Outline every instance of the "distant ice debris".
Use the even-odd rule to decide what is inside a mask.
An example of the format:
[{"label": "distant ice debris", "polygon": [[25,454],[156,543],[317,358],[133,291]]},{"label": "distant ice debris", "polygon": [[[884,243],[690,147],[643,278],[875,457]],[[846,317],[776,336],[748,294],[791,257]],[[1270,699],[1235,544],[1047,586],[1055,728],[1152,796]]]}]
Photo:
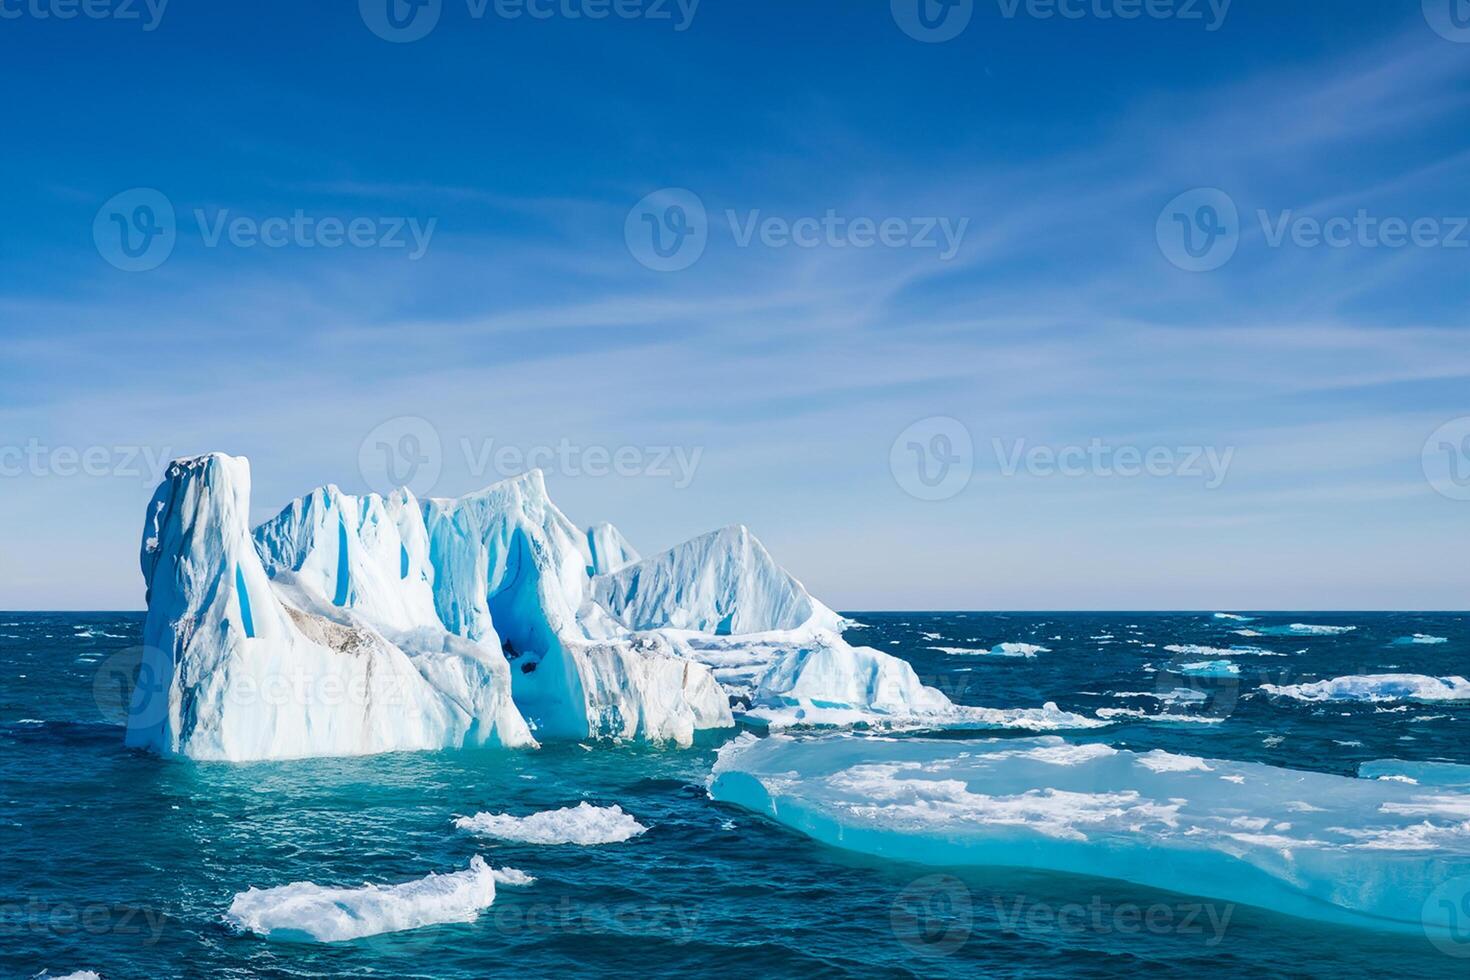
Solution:
[{"label": "distant ice debris", "polygon": [[1099,718],[1109,721],[1121,719],[1129,719],[1167,723],[1194,724],[1219,724],[1225,719],[1220,716],[1211,716],[1191,714],[1183,712],[1170,712],[1150,713],[1137,709],[1104,707],[1097,709],[1096,713]]},{"label": "distant ice debris", "polygon": [[1093,875],[1230,902],[1262,906],[1290,915],[1408,933],[1447,932],[1457,926],[1457,908],[1429,901],[1442,882],[1470,872],[1470,796],[1400,784],[1156,751],[1141,754],[1100,745],[1075,745],[1054,737],[979,740],[879,739],[844,736],[794,738],[777,735],[760,740],[745,735],[721,749],[708,786],[712,798],[744,807],[827,844],[887,859],[943,866],[1009,866]]},{"label": "distant ice debris", "polygon": [[1002,642],[988,649],[984,648],[933,646],[928,648],[948,655],[971,656],[990,656],[1020,658],[1033,658],[1042,653],[1050,653],[1050,649],[1040,645],[1018,642]]},{"label": "distant ice debris", "polygon": [[1213,614],[1213,618],[1223,620],[1242,622],[1249,622],[1253,621],[1255,617],[1241,615],[1221,612],[1217,612]]},{"label": "distant ice debris", "polygon": [[[430,874],[423,878],[394,885],[367,884],[357,888],[324,887],[305,881],[267,889],[252,888],[236,895],[225,918],[234,928],[273,940],[337,942],[444,923],[470,922],[494,902],[497,873],[476,855],[467,870],[445,874]],[[526,878],[519,872],[504,872],[506,878]]]},{"label": "distant ice debris", "polygon": [[1178,665],[1177,670],[1184,674],[1201,677],[1237,677],[1240,673],[1240,667],[1226,660],[1213,660]]},{"label": "distant ice debris", "polygon": [[540,812],[524,817],[484,812],[456,819],[453,824],[461,830],[478,835],[525,843],[549,845],[570,844],[585,846],[621,842],[643,834],[648,830],[619,806],[599,807],[583,802],[574,807]]},{"label": "distant ice debris", "polygon": [[1440,678],[1414,674],[1381,674],[1377,675],[1352,675],[1314,682],[1283,686],[1262,684],[1260,690],[1268,694],[1312,702],[1337,701],[1382,702],[1397,701],[1457,701],[1470,700],[1470,681],[1460,675]]},{"label": "distant ice debris", "polygon": [[1426,634],[1414,634],[1411,636],[1398,638],[1393,642],[1400,645],[1436,645],[1448,643],[1449,638]]},{"label": "distant ice debris", "polygon": [[1264,626],[1246,630],[1237,630],[1236,634],[1244,636],[1294,636],[1307,637],[1340,635],[1355,631],[1357,626],[1320,625],[1295,623],[1285,626]]},{"label": "distant ice debris", "polygon": [[1181,655],[1211,657],[1259,656],[1284,656],[1284,654],[1253,646],[1235,646],[1224,648],[1193,644],[1176,644],[1163,647],[1166,652]]}]

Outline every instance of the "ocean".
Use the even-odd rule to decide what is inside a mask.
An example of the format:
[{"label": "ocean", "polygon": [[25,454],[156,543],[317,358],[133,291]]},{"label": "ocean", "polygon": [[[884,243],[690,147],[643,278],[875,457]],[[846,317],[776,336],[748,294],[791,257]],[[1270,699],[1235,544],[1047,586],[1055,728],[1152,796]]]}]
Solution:
[{"label": "ocean", "polygon": [[[357,976],[463,978],[554,975],[884,977],[1323,976],[1465,977],[1470,970],[1470,944],[1319,924],[1260,909],[1073,875],[901,865],[833,849],[709,798],[704,787],[717,748],[736,732],[701,732],[693,749],[565,744],[518,752],[479,750],[245,764],[167,760],[123,747],[119,671],[140,642],[141,613],[0,614],[0,977],[93,970],[104,978]],[[1066,738],[1352,776],[1373,759],[1470,763],[1470,703],[1312,702],[1265,696],[1259,687],[1383,673],[1470,676],[1470,614],[1205,613],[846,613],[860,623],[846,638],[907,659],[923,679],[961,703],[1006,708],[1057,702],[1062,709],[1109,716],[1116,724]],[[536,876],[530,888],[503,888],[480,918],[334,944],[282,942],[236,933],[223,917],[238,892],[300,881],[342,886],[399,882],[466,868],[474,856]],[[582,803],[621,806],[649,830],[625,842],[590,847],[498,843],[455,830],[453,817],[485,811],[525,814]]]}]

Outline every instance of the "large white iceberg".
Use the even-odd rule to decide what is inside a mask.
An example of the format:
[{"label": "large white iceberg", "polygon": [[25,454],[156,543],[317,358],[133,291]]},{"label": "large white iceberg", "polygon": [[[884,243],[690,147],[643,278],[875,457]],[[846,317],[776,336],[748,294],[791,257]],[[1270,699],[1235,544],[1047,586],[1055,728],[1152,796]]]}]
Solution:
[{"label": "large white iceberg", "polygon": [[1056,737],[978,740],[889,739],[834,736],[800,739],[777,735],[758,740],[746,734],[723,748],[710,780],[711,797],[748,808],[826,843],[884,858],[930,864],[1022,867],[1107,877],[1153,887],[1265,907],[1297,916],[1407,931],[1447,932],[1457,924],[1453,906],[1432,900],[1437,887],[1470,871],[1470,794],[1155,751],[1140,754],[1099,744],[1075,745]]},{"label": "large white iceberg", "polygon": [[[474,744],[525,745],[533,742],[510,697],[510,671],[500,652],[417,621],[413,584],[385,585],[376,564],[386,546],[404,541],[385,502],[375,497],[358,500],[327,491],[296,511],[299,549],[271,563],[281,582],[271,581],[248,526],[250,475],[245,459],[213,454],[174,462],[149,505],[141,556],[148,606],[144,627],[145,652],[129,716],[127,744],[204,759],[243,760],[366,753]],[[348,602],[338,606],[322,596],[322,588],[339,578],[347,582]]]}]

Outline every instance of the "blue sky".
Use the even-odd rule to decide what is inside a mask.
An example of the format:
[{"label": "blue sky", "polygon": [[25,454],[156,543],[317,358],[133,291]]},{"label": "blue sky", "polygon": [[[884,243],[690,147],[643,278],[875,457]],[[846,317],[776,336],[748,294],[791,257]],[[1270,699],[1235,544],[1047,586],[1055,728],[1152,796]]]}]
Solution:
[{"label": "blue sky", "polygon": [[[1130,0],[1071,0],[1063,18],[1044,5],[977,0],[949,12],[970,18],[950,40],[922,41],[900,27],[916,2],[622,1],[629,16],[587,17],[599,0],[540,0],[544,19],[444,0],[426,37],[394,43],[369,30],[377,2],[97,5],[108,16],[60,18],[68,0],[2,0],[0,54],[8,68],[0,174],[0,608],[140,608],[136,551],[155,458],[219,449],[251,458],[258,520],[317,484],[376,487],[379,443],[414,453],[416,489],[448,496],[491,482],[541,446],[551,494],[577,522],[615,521],[646,555],[724,523],[746,522],[814,592],[838,608],[1470,608],[1470,383],[1470,40],[1436,1],[1156,3],[1167,16],[1120,17]],[[128,272],[117,231],[161,199],[173,211],[171,248],[152,269]],[[654,226],[682,245],[665,272],[649,250]],[[332,226],[357,221],[357,239],[332,246]],[[1154,466],[1130,476],[1130,451]]]}]

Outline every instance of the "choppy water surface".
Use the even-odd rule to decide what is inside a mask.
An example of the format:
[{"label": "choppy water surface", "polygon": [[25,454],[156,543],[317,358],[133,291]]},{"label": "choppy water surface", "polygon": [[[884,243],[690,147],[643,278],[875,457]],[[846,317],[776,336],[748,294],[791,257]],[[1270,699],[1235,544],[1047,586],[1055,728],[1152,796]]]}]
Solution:
[{"label": "choppy water surface", "polygon": [[[1328,927],[1252,909],[1074,876],[941,869],[878,863],[816,844],[707,798],[703,785],[716,748],[730,733],[703,737],[692,750],[563,745],[532,752],[453,752],[243,765],[166,761],[122,748],[111,665],[140,639],[138,614],[0,615],[0,976],[94,969],[105,978],[355,976],[437,977],[542,976],[568,970],[652,977],[708,973],[816,977],[918,976],[1089,977],[1160,974],[1464,977],[1470,970],[1470,941],[1441,950],[1424,938]],[[1114,727],[1084,734],[1088,740],[1352,775],[1361,762],[1389,758],[1470,763],[1470,704],[1314,703],[1266,697],[1257,688],[1359,674],[1470,675],[1470,616],[1422,614],[1263,614],[1248,622],[1198,614],[852,614],[863,624],[847,638],[901,656],[957,701],[1001,708],[1052,702],[1072,711],[1124,710]],[[221,919],[237,891],[300,881],[349,886],[402,881],[465,868],[474,854],[538,877],[530,888],[505,888],[479,920],[328,945],[274,942],[235,934]],[[524,814],[583,802],[620,805],[651,829],[630,841],[595,847],[525,845],[478,840],[452,828],[451,818],[484,810]],[[1197,665],[1225,659],[1239,666],[1239,676],[1197,676]],[[1046,647],[1032,656],[989,654],[1003,643]],[[1291,624],[1357,628],[1343,632],[1292,630]]]}]

